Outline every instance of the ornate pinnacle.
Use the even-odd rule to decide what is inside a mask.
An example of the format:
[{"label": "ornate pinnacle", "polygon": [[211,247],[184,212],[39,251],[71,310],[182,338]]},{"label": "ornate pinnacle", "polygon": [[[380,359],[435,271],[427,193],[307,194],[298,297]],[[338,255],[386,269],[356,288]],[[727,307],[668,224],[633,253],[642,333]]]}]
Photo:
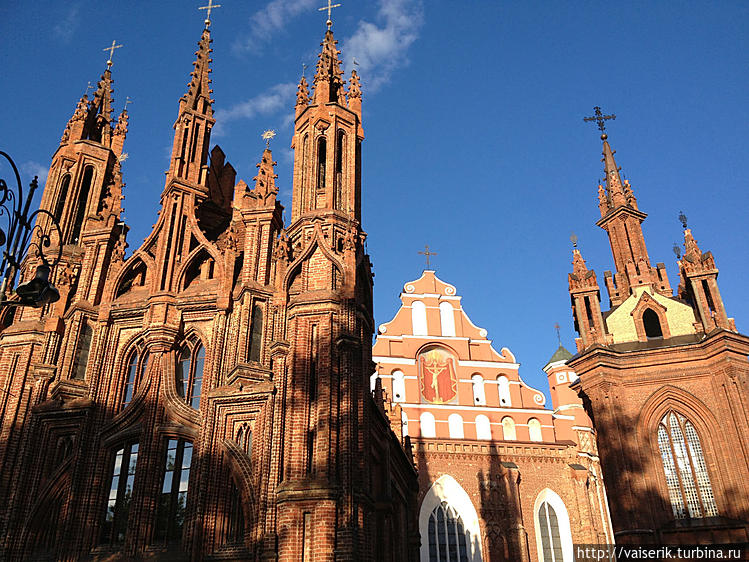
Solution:
[{"label": "ornate pinnacle", "polygon": [[353,68],[351,75],[348,92],[349,99],[356,98],[361,98],[362,96],[359,74]]},{"label": "ornate pinnacle", "polygon": [[304,106],[309,105],[309,89],[308,84],[306,79],[303,75],[298,86],[296,106]]}]

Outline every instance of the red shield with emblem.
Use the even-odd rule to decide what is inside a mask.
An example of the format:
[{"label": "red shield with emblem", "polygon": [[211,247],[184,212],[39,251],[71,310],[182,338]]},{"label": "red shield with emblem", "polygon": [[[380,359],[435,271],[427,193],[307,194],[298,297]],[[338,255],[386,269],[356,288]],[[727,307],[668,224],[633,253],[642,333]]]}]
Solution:
[{"label": "red shield with emblem", "polygon": [[419,378],[422,396],[426,402],[436,404],[449,403],[457,398],[457,376],[454,356],[448,351],[441,348],[431,348],[420,353],[418,358]]}]

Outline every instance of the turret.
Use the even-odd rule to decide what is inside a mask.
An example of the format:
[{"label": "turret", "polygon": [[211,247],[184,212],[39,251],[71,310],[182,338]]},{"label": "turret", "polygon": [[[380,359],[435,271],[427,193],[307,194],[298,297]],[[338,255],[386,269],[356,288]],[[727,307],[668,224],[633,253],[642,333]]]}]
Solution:
[{"label": "turret", "polygon": [[736,331],[733,319],[727,317],[723,301],[718,288],[717,279],[718,272],[713,255],[710,251],[702,253],[690,229],[686,227],[686,217],[683,217],[685,251],[678,263],[680,274],[684,284],[679,287],[680,297],[691,302],[696,311],[703,330],[708,333],[717,328],[727,329]]},{"label": "turret", "polygon": [[604,344],[606,340],[606,335],[600,303],[600,289],[597,283],[595,272],[588,269],[578,248],[573,249],[573,272],[568,275],[569,290],[575,322],[575,328],[579,333],[581,337],[577,339],[578,352],[594,344]]}]

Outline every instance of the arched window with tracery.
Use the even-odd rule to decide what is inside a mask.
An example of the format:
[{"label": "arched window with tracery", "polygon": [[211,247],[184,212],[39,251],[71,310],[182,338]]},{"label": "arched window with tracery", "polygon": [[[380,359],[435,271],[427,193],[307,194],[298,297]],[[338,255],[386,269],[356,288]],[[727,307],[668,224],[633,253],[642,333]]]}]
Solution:
[{"label": "arched window with tracery", "polygon": [[462,517],[446,501],[442,501],[431,513],[428,525],[428,535],[429,557],[430,562],[469,562],[468,545],[471,537],[466,532]]},{"label": "arched window with tracery", "polygon": [[657,436],[659,449],[665,473],[669,496],[675,519],[711,517],[718,515],[713,491],[699,437],[695,428],[691,422],[678,412],[669,411],[658,424]]},{"label": "arched window with tracery", "polygon": [[559,495],[547,487],[539,493],[534,504],[534,524],[536,532],[536,543],[539,562],[573,562],[574,558],[572,537],[569,516],[567,509]]},{"label": "arched window with tracery", "polygon": [[562,544],[560,536],[560,530],[557,515],[554,509],[549,503],[545,501],[541,505],[537,514],[539,523],[539,527],[538,531],[541,538],[543,562],[563,562]]},{"label": "arched window with tracery", "polygon": [[202,344],[198,344],[193,348],[187,345],[182,348],[178,357],[177,373],[177,378],[176,383],[178,392],[192,408],[198,409],[200,404],[205,356],[205,349]]},{"label": "arched window with tracery", "polygon": [[122,398],[122,406],[123,408],[129,404],[136,392],[141,380],[143,374],[146,370],[148,362],[148,355],[147,353],[141,358],[138,351],[133,351],[128,362],[127,373]]}]

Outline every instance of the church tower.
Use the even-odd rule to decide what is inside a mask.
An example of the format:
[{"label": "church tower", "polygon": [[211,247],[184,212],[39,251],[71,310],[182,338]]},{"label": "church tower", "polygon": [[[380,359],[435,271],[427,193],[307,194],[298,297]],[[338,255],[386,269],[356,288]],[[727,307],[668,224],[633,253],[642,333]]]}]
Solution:
[{"label": "church tower", "polygon": [[595,108],[603,143],[604,182],[597,187],[601,219],[596,223],[608,233],[616,271],[603,273],[609,297],[608,310],[602,312],[596,276],[586,265],[578,248],[573,250],[573,271],[569,276],[569,289],[577,333],[577,354],[567,362],[580,378],[571,387],[579,392],[598,433],[598,443],[611,506],[613,528],[618,544],[745,543],[749,538],[749,495],[744,484],[749,478],[749,405],[746,400],[749,381],[749,338],[737,332],[734,321],[728,317],[718,289],[716,264],[711,252],[702,252],[683,218],[685,249],[678,262],[680,284],[674,296],[663,263],[652,266],[641,226],[647,215],[639,209],[631,184],[622,178],[603,126],[605,117]]},{"label": "church tower", "polygon": [[284,226],[274,159],[268,141],[251,182],[239,180],[220,147],[209,148],[214,118],[211,85],[211,0],[186,92],[179,101],[172,148],[157,217],[150,235],[125,259],[127,228],[121,220],[123,141],[129,123],[126,110],[113,123],[111,61],[91,100],[82,98],[55,154],[42,204],[60,221],[62,261],[51,274],[62,296],[54,305],[6,316],[0,336],[0,462],[0,559],[207,559],[300,561],[383,560],[414,561],[419,557],[415,507],[418,484],[409,445],[381,394],[372,394],[372,274],[361,223],[361,88],[355,71],[346,89],[330,21],[324,39],[311,95],[303,77],[296,105],[292,221]]}]

